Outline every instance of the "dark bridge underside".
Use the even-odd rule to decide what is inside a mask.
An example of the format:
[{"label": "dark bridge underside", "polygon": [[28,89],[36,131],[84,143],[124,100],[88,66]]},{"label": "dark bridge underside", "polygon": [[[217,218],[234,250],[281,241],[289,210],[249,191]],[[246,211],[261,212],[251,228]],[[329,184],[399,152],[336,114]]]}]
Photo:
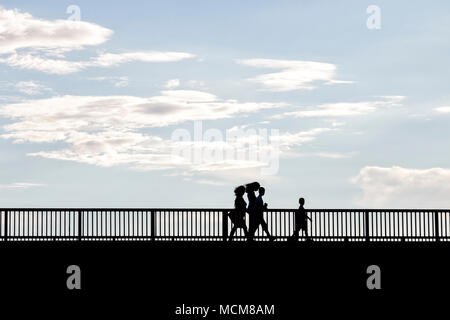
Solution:
[{"label": "dark bridge underside", "polygon": [[[2,312],[12,311],[16,314],[28,313],[35,318],[39,315],[61,318],[65,311],[81,316],[90,315],[122,315],[129,320],[138,313],[149,319],[186,319],[173,317],[173,311],[176,305],[239,304],[275,304],[278,316],[266,319],[289,319],[302,318],[305,307],[319,318],[333,316],[362,317],[362,310],[373,315],[384,316],[388,313],[393,316],[417,312],[418,308],[425,308],[425,303],[442,297],[442,289],[450,287],[450,260],[442,258],[449,254],[448,244],[441,242],[388,243],[384,242],[356,243],[322,242],[257,242],[253,243],[209,241],[197,242],[106,241],[70,242],[61,241],[43,242],[10,242],[1,244],[0,281],[3,293],[2,300]],[[74,264],[80,266],[82,274],[82,290],[77,293],[66,289],[67,267]],[[366,286],[368,265],[378,265],[381,270],[381,291],[369,291]],[[26,307],[20,303],[26,301]],[[235,319],[253,319],[245,317]]]}]

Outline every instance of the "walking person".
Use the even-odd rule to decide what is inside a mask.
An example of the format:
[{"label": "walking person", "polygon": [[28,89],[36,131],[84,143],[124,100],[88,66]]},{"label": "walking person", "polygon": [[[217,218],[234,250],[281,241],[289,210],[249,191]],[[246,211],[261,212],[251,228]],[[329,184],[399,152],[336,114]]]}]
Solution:
[{"label": "walking person", "polygon": [[256,223],[256,200],[257,200],[255,192],[260,188],[260,184],[257,182],[252,182],[254,183],[250,183],[245,186],[245,191],[247,194],[248,202],[248,206],[247,211],[249,215],[249,224],[248,241],[253,241],[253,238],[254,234],[249,230],[253,230]]},{"label": "walking person", "polygon": [[231,241],[234,235],[238,228],[242,228],[246,237],[248,236],[248,232],[245,220],[247,205],[243,197],[246,190],[245,186],[240,186],[235,188],[234,192],[236,197],[235,199],[234,210],[229,213],[229,217],[233,225],[229,237],[229,241]]},{"label": "walking person", "polygon": [[304,207],[305,201],[303,197],[299,198],[299,204],[300,204],[299,208],[295,213],[295,229],[293,235],[291,236],[291,240],[296,241],[298,241],[299,237],[299,233],[301,230],[304,234],[307,241],[311,240],[308,236],[307,220],[309,219],[312,223],[312,218],[308,217],[306,211]]},{"label": "walking person", "polygon": [[264,212],[267,208],[267,203],[264,203],[263,197],[265,194],[265,187],[259,187],[258,190],[259,194],[256,201],[255,209],[253,215],[250,219],[250,227],[249,234],[251,239],[253,240],[254,235],[257,230],[261,226],[263,230],[268,236],[270,241],[274,241],[274,237],[269,232],[267,223],[264,219]]}]

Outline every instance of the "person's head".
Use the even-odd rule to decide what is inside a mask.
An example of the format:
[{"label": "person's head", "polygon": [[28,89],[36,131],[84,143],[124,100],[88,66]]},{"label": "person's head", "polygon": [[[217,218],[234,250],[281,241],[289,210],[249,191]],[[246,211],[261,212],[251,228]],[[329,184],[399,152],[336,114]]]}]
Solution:
[{"label": "person's head", "polygon": [[260,187],[260,184],[257,182],[253,182],[246,185],[246,192],[253,192],[257,191]]},{"label": "person's head", "polygon": [[302,207],[305,203],[305,200],[302,196],[300,199],[299,197],[299,203]]},{"label": "person's head", "polygon": [[259,191],[259,195],[262,196],[265,194],[265,188],[264,187],[260,187],[258,191]]},{"label": "person's head", "polygon": [[241,185],[241,186],[236,187],[234,191],[235,195],[238,196],[243,196],[246,190],[245,186]]}]

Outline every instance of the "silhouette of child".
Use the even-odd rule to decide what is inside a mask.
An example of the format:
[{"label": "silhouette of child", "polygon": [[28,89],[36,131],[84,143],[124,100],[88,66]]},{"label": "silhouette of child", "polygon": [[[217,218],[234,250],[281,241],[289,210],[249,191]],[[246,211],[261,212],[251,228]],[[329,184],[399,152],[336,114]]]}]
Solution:
[{"label": "silhouette of child", "polygon": [[295,227],[294,232],[292,236],[292,240],[298,240],[300,231],[301,229],[304,233],[307,241],[308,240],[309,240],[308,236],[307,221],[308,218],[311,222],[313,220],[312,219],[308,217],[305,208],[304,209],[305,199],[303,198],[299,198],[299,204],[300,204],[299,208],[295,213]]}]

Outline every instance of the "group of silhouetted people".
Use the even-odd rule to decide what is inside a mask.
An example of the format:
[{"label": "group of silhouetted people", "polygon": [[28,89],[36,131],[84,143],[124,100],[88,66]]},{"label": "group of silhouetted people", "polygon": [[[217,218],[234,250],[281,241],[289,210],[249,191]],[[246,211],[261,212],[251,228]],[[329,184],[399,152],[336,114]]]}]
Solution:
[{"label": "group of silhouetted people", "polygon": [[[229,213],[229,217],[233,225],[229,237],[231,241],[238,228],[243,229],[245,237],[247,237],[248,241],[253,241],[256,232],[260,226],[267,235],[270,242],[276,239],[270,234],[267,223],[264,219],[264,211],[267,210],[267,203],[264,202],[262,197],[265,195],[265,188],[261,186],[258,182],[253,182],[248,184],[239,186],[234,190],[235,196],[235,209]],[[299,201],[300,205],[299,209],[295,212],[295,227],[293,235],[290,238],[290,240],[298,240],[300,231],[303,231],[308,240],[307,223],[307,219],[312,220],[307,215],[304,205],[305,201],[304,198],[300,198]],[[249,224],[248,229],[246,222],[246,212],[249,216]],[[244,199],[244,194],[247,193],[248,205]],[[256,192],[258,192],[258,196],[256,196]]]}]

